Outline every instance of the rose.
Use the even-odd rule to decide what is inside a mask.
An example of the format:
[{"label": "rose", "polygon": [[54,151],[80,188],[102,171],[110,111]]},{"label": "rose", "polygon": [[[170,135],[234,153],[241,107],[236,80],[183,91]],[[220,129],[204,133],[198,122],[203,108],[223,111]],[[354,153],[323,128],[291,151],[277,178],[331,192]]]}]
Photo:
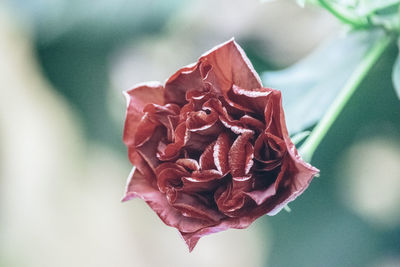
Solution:
[{"label": "rose", "polygon": [[124,142],[128,148],[129,158],[134,167],[128,179],[124,201],[137,197],[144,199],[163,221],[167,225],[177,228],[191,251],[202,236],[231,228],[246,228],[257,218],[265,214],[274,215],[304,191],[318,170],[301,159],[287,132],[281,101],[281,91],[263,87],[257,74],[243,51],[233,39],[216,47],[205,54],[195,63],[179,70],[166,81],[165,86],[158,83],[149,83],[141,84],[126,92],[128,103],[124,133]]}]

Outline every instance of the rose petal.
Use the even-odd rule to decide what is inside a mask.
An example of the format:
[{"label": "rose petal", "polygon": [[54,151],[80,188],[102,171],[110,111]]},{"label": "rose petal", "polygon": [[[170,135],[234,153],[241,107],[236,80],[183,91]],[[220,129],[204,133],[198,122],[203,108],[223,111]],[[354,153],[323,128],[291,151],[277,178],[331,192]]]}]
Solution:
[{"label": "rose petal", "polygon": [[157,127],[154,131],[153,135],[151,137],[147,142],[140,146],[135,148],[137,151],[147,163],[153,170],[160,164],[160,162],[156,155],[157,155],[159,146],[159,143],[165,134],[165,129],[161,128],[162,127]]},{"label": "rose petal", "polygon": [[213,156],[213,154],[215,142],[213,142],[207,146],[204,151],[201,155],[199,160],[200,164],[201,170],[215,169],[216,168]]},{"label": "rose petal", "polygon": [[257,205],[260,205],[276,193],[275,187],[274,185],[270,185],[267,189],[261,190],[256,190],[249,192],[244,193],[255,201]]},{"label": "rose petal", "polygon": [[186,127],[192,132],[196,132],[206,134],[209,130],[218,120],[218,115],[215,111],[211,111],[208,115],[205,111],[201,110],[202,111],[195,112],[191,112],[188,116],[186,120]]},{"label": "rose petal", "polygon": [[171,168],[164,168],[161,170],[157,170],[157,184],[159,189],[162,193],[166,193],[169,187],[177,187],[179,188],[182,187],[182,180],[181,182],[182,177],[190,175],[185,169],[179,169],[176,165]]},{"label": "rose petal", "polygon": [[191,176],[192,177],[185,177],[186,180],[193,182],[206,182],[222,178],[223,176],[224,175],[220,172],[216,170],[204,170],[202,171],[194,171]]},{"label": "rose petal", "polygon": [[273,208],[268,213],[269,215],[273,215],[277,213],[288,203],[294,200],[306,189],[313,178],[319,171],[319,170],[302,160],[298,153],[296,148],[292,142],[287,131],[282,103],[281,93],[278,91],[274,91],[271,95],[271,104],[266,106],[265,113],[266,119],[271,120],[271,124],[267,122],[268,127],[266,131],[277,136],[281,135],[285,141],[290,160],[288,168],[286,172],[290,172],[286,176],[282,176],[282,182],[289,188],[285,192],[281,194],[279,200]]},{"label": "rose petal", "polygon": [[213,153],[214,163],[217,168],[218,171],[224,174],[228,173],[229,171],[228,153],[231,144],[230,137],[227,133],[221,133],[218,137],[218,138],[213,148]]},{"label": "rose petal", "polygon": [[167,103],[173,103],[177,104],[181,106],[185,104],[186,100],[184,97],[186,92],[190,90],[199,89],[203,88],[203,81],[199,69],[199,63],[195,64],[191,64],[179,70],[173,75],[168,79],[165,85],[165,99]]},{"label": "rose petal", "polygon": [[208,135],[198,134],[197,132],[193,132],[187,131],[187,134],[185,140],[185,148],[196,151],[204,151],[208,144],[215,140],[216,136],[217,135]]},{"label": "rose petal", "polygon": [[125,122],[123,140],[126,145],[129,146],[133,145],[135,143],[134,139],[138,128],[138,124],[141,120],[143,115],[143,109],[147,104],[152,103],[158,104],[160,105],[164,104],[164,89],[162,85],[153,81],[152,83],[141,84],[129,90],[124,92],[124,94],[127,100],[127,105],[126,118]]},{"label": "rose petal", "polygon": [[227,92],[233,84],[239,85],[237,86],[250,89],[262,87],[261,80],[241,47],[232,39],[206,52],[199,60],[199,62],[212,66],[210,70],[208,66],[207,75],[204,80],[214,86],[220,93]]},{"label": "rose petal", "polygon": [[157,156],[158,159],[164,161],[171,160],[175,158],[179,155],[181,149],[184,145],[185,141],[186,130],[186,126],[184,122],[183,122],[176,127],[174,137],[175,135],[175,139],[174,142],[169,144],[165,147],[163,151],[158,151]]},{"label": "rose petal", "polygon": [[252,164],[253,153],[253,149],[252,145],[248,142],[252,135],[251,133],[244,133],[238,137],[233,144],[229,152],[229,164],[231,173],[233,177],[242,177],[246,175],[249,169],[249,165]]},{"label": "rose petal", "polygon": [[278,91],[274,90],[268,97],[267,105],[266,106],[264,112],[265,120],[266,124],[266,128],[265,132],[270,133],[274,135],[283,139],[285,133],[283,128],[281,128],[282,124],[286,130],[286,125],[284,117],[283,110],[282,111],[282,115],[280,110],[281,102],[281,93]]},{"label": "rose petal", "polygon": [[210,234],[221,232],[231,228],[240,229],[246,228],[252,223],[254,219],[247,217],[240,218],[229,218],[222,220],[219,224],[203,228],[195,232],[180,232],[188,247],[191,252],[198,242],[200,238]]},{"label": "rose petal", "polygon": [[214,224],[220,221],[225,216],[216,210],[215,207],[211,207],[212,203],[203,197],[199,194],[193,193],[189,194],[182,192],[177,192],[177,195],[172,204],[172,206],[181,211],[183,216],[200,219]]},{"label": "rose petal", "polygon": [[253,117],[248,115],[243,115],[239,120],[240,122],[249,127],[253,129],[254,130],[263,131],[265,128],[265,124],[259,120]]},{"label": "rose petal", "polygon": [[219,115],[219,119],[224,126],[229,129],[236,134],[249,133],[253,133],[253,131],[247,128],[240,121],[232,119],[231,117],[228,113],[225,107],[223,107],[221,101],[218,101],[220,100],[213,98],[215,99],[211,99],[204,103],[203,108],[217,112]]},{"label": "rose petal", "polygon": [[251,213],[251,207],[248,207],[247,204],[251,204],[247,201],[247,197],[245,193],[252,190],[254,181],[251,176],[246,176],[244,177],[240,177],[229,182],[227,186],[223,186],[218,189],[215,194],[215,200],[219,210],[229,217],[236,217],[240,216],[244,213]]},{"label": "rose petal", "polygon": [[256,88],[248,89],[250,88],[245,89],[240,87],[235,84],[233,84],[231,89],[224,95],[230,105],[238,107],[240,109],[252,112],[259,114],[263,112],[265,108],[268,99],[267,96],[274,90],[267,88]]},{"label": "rose petal", "polygon": [[137,147],[141,146],[148,141],[152,136],[156,128],[159,124],[155,123],[149,118],[149,114],[146,113],[142,118],[139,123],[138,122],[137,128],[141,130],[137,131],[136,132],[135,136],[134,145]]},{"label": "rose petal", "polygon": [[125,198],[134,197],[138,197],[146,201],[149,206],[153,209],[165,224],[177,228],[181,232],[187,233],[191,233],[210,226],[216,224],[207,221],[189,217],[183,216],[181,212],[175,208],[171,206],[167,200],[166,195],[162,193],[152,186],[146,178],[136,169],[132,171],[128,179],[128,183],[127,190]]},{"label": "rose petal", "polygon": [[264,163],[263,168],[269,169],[273,165],[277,166],[281,160],[287,149],[286,146],[286,142],[282,139],[272,134],[268,133],[263,133],[256,139],[254,147],[254,153],[255,159],[259,162]]},{"label": "rose petal", "polygon": [[197,161],[193,159],[191,159],[187,158],[177,159],[176,163],[192,171],[196,171],[199,170],[200,167]]},{"label": "rose petal", "polygon": [[223,178],[223,174],[216,170],[206,170],[202,171],[194,171],[190,177],[183,177],[182,179],[183,185],[182,189],[187,192],[193,191],[194,192],[208,191],[212,191],[216,189],[220,184],[219,180]]}]

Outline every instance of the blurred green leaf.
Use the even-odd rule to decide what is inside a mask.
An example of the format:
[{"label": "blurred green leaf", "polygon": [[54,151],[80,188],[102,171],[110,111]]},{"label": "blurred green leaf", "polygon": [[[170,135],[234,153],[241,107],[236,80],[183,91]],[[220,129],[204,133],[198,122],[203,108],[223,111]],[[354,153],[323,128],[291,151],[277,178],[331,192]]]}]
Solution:
[{"label": "blurred green leaf", "polygon": [[[74,33],[84,37],[90,36],[90,38],[79,38],[86,40],[93,40],[94,45],[106,39],[110,38],[118,42],[120,38],[125,38],[125,36],[133,36],[139,32],[160,27],[159,25],[163,26],[163,21],[175,10],[184,4],[182,0],[171,0],[167,1],[159,0],[153,0],[145,1],[135,0],[131,1],[119,0],[84,1],[72,0],[43,0],[39,1],[9,0],[10,7],[16,10],[20,16],[21,20],[32,26],[37,42],[44,44],[56,41],[66,35]],[[187,5],[191,1],[184,1]]]},{"label": "blurred green leaf", "polygon": [[[393,85],[396,93],[400,100],[400,52],[398,56],[393,67],[392,75]],[[400,39],[398,43],[399,45],[400,48]]]},{"label": "blurred green leaf", "polygon": [[373,0],[361,0],[358,6],[358,10],[360,15],[366,15],[383,10],[388,9],[392,9],[391,11],[395,12],[397,11],[397,7],[400,3],[400,0],[379,0],[381,1]]},{"label": "blurred green leaf", "polygon": [[383,33],[382,31],[360,31],[350,33],[345,36],[341,36],[321,46],[305,58],[292,66],[280,71],[267,71],[262,74],[262,79],[265,86],[276,88],[281,90],[283,95],[283,100],[288,128],[290,133],[297,133],[311,126],[319,120],[323,115],[367,51]]},{"label": "blurred green leaf", "polygon": [[342,22],[351,26],[356,29],[369,29],[379,27],[392,32],[400,32],[400,15],[399,11],[400,5],[400,0],[304,0],[307,3],[318,5],[324,8]]}]

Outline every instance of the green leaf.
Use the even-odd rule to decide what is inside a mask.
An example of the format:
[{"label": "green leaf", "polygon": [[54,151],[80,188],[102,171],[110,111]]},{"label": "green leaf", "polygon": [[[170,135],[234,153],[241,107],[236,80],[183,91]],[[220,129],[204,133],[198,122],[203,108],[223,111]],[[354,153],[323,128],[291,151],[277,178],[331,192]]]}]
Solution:
[{"label": "green leaf", "polygon": [[[395,90],[399,99],[400,99],[400,52],[398,56],[393,67],[392,75],[392,79],[394,87]],[[400,46],[400,39],[399,41],[399,48]]]},{"label": "green leaf", "polygon": [[321,46],[304,59],[293,65],[285,69],[278,71],[267,71],[262,74],[262,79],[265,86],[280,89],[283,95],[283,103],[285,111],[288,128],[291,134],[299,132],[315,124],[324,114],[360,61],[368,50],[383,33],[382,31],[359,31],[350,33],[345,36],[340,36]]}]

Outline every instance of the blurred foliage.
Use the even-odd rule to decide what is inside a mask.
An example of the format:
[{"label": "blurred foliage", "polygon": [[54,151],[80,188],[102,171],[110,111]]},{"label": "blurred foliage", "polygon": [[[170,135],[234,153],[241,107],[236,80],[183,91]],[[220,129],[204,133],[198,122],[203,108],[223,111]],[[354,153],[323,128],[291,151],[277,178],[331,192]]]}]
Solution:
[{"label": "blurred foliage", "polygon": [[347,266],[371,266],[377,258],[400,254],[400,227],[390,230],[379,228],[367,223],[351,213],[348,208],[352,203],[343,204],[339,198],[340,183],[338,166],[346,150],[354,144],[375,136],[385,139],[390,137],[400,141],[400,103],[394,93],[390,77],[390,72],[397,50],[393,44],[386,52],[361,85],[360,89],[355,94],[318,149],[313,164],[321,169],[321,177],[313,180],[307,193],[302,195],[299,200],[291,203],[292,212],[288,214],[283,211],[273,218],[264,218],[265,222],[273,225],[273,239],[277,242],[272,246],[271,257],[265,266],[322,266],[326,267]]},{"label": "blurred foliage", "polygon": [[[395,62],[394,67],[393,65],[392,76],[393,84],[397,94],[397,95],[400,100],[400,53],[399,53]],[[398,42],[398,46],[400,49],[400,38]]]},{"label": "blurred foliage", "polygon": [[[310,127],[318,121],[325,113],[350,76],[366,53],[374,44],[377,39],[382,36],[382,32],[378,31],[371,32],[367,31],[353,32],[344,36],[337,36],[314,51],[304,59],[289,67],[283,70],[275,71],[267,71],[262,74],[262,78],[265,85],[270,87],[282,89],[283,101],[289,132],[294,133],[298,132]],[[341,57],[345,60],[336,60]]]},{"label": "blurred foliage", "polygon": [[37,1],[10,0],[10,2],[26,22],[33,27],[34,39],[39,60],[44,72],[55,88],[68,98],[71,103],[78,111],[87,134],[91,139],[107,143],[123,151],[123,145],[120,139],[122,135],[122,128],[111,117],[108,107],[108,101],[110,85],[109,78],[111,53],[129,41],[134,41],[144,35],[155,34],[162,30],[168,18],[183,4],[181,0],[163,1],[157,0],[143,1],[105,0],[93,2],[87,1],[49,0]]},{"label": "blurred foliage", "polygon": [[[317,5],[320,5],[332,14],[342,22],[348,25],[354,29],[368,29],[381,28],[389,34],[399,36],[400,34],[400,0],[299,0],[298,4],[304,7],[306,2]],[[400,59],[399,58],[393,67],[392,73],[392,79],[394,84],[394,88],[400,97],[400,90],[399,77],[400,68],[398,67]],[[400,48],[400,41],[399,43],[399,50]],[[397,56],[400,58],[400,54]]]},{"label": "blurred foliage", "polygon": [[341,21],[355,28],[366,28],[381,27],[389,31],[400,32],[400,0],[299,0],[298,2],[302,7],[307,3],[318,5],[324,8],[335,16]]}]

